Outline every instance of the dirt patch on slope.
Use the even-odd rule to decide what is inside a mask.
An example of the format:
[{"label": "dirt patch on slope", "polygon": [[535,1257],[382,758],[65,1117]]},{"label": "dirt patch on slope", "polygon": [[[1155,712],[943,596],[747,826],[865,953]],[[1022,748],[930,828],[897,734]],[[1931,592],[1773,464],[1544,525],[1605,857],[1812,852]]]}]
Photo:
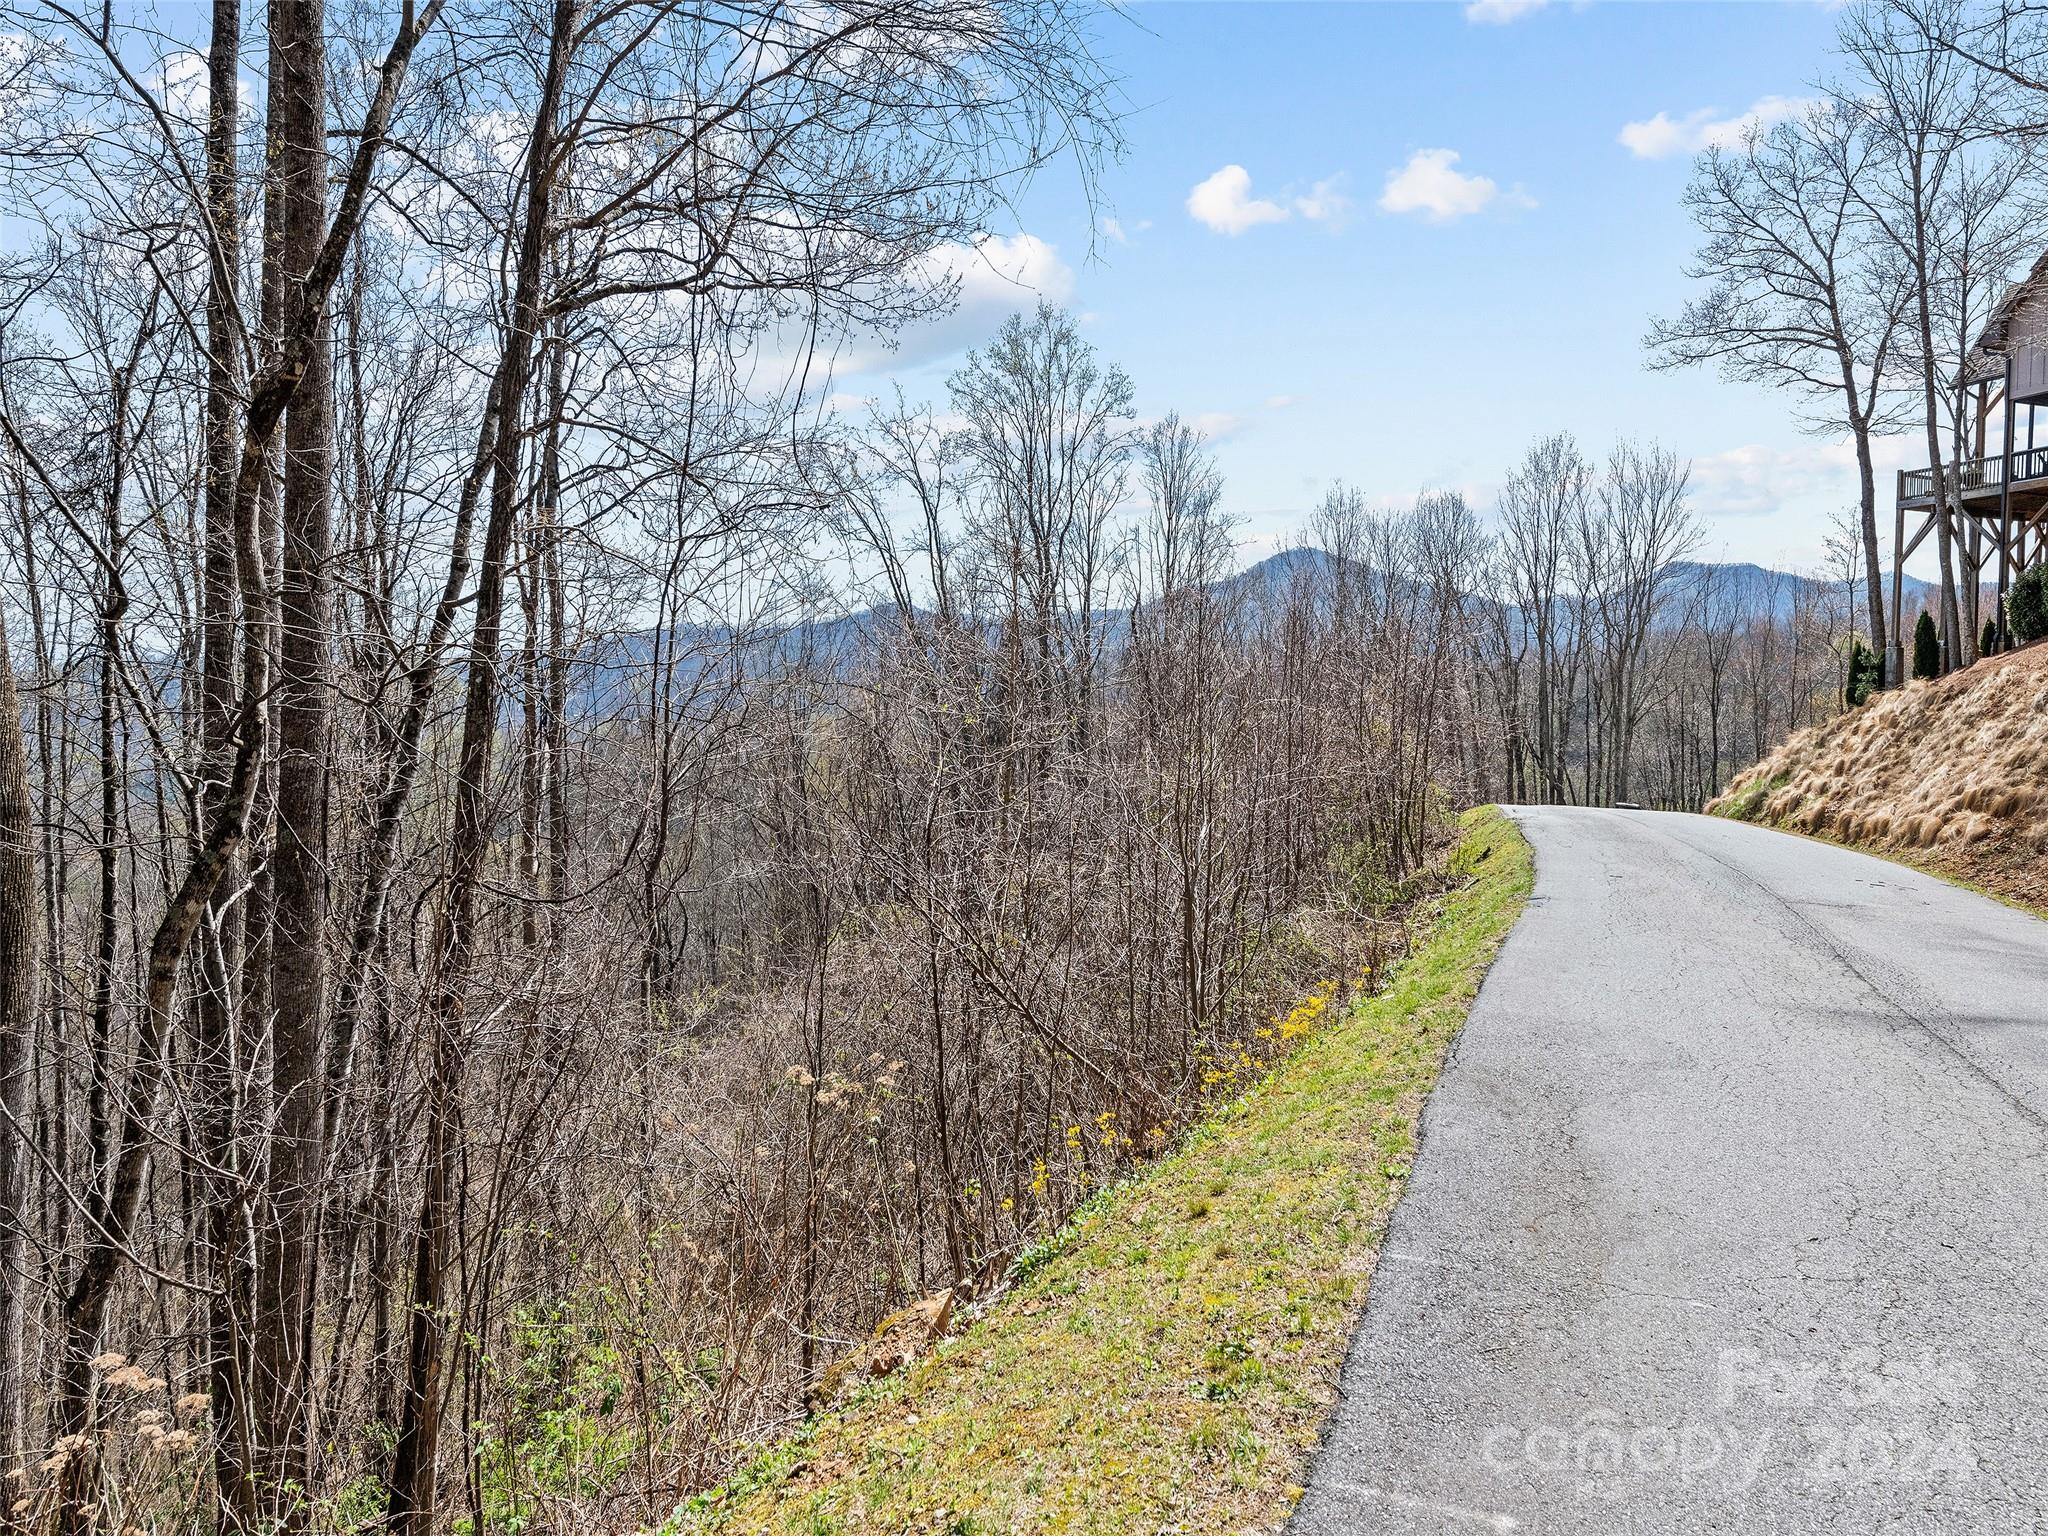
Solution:
[{"label": "dirt patch on slope", "polygon": [[1945,678],[1881,694],[1856,711],[1794,734],[1708,806],[1709,811],[1890,853],[2037,908],[2048,907],[2048,641],[1986,661]]}]

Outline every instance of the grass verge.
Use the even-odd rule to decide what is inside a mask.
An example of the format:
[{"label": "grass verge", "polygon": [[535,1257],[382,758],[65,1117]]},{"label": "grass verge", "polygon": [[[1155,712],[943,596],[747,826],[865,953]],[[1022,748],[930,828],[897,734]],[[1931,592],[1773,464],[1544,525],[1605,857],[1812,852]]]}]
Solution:
[{"label": "grass verge", "polygon": [[1493,955],[1518,916],[1534,878],[1527,844],[1498,810],[1467,812],[1448,887],[1433,900],[1430,929],[1382,992],[1341,1014],[1168,1156],[1094,1199],[1020,1267],[1013,1288],[987,1315],[919,1361],[773,1449],[722,1487],[694,1499],[663,1529],[675,1533],[980,1536],[1023,1531],[1133,1536],[1261,1531],[1282,1525],[1292,1509],[1381,1240],[1415,1151],[1419,1111]]}]

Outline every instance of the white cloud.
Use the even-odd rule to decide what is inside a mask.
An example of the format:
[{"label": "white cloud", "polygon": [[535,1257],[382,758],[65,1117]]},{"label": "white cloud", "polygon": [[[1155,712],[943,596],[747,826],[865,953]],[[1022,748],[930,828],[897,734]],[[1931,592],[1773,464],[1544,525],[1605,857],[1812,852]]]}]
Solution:
[{"label": "white cloud", "polygon": [[926,262],[927,270],[957,280],[961,310],[994,306],[1007,310],[1035,297],[1062,304],[1072,295],[1074,275],[1052,244],[1037,236],[1021,232],[1013,236],[980,235],[970,244],[943,244]]},{"label": "white cloud", "polygon": [[1528,208],[1536,203],[1518,187],[1504,193],[1493,179],[1455,169],[1462,156],[1447,147],[1417,150],[1404,166],[1389,172],[1378,205],[1383,211],[1396,214],[1417,214],[1431,222],[1448,222],[1482,212],[1493,206]]},{"label": "white cloud", "polygon": [[1352,206],[1350,197],[1343,189],[1345,177],[1338,175],[1315,182],[1308,193],[1294,199],[1293,206],[1303,219],[1339,227],[1347,220]]},{"label": "white cloud", "polygon": [[1474,24],[1491,25],[1506,25],[1545,8],[1549,0],[1469,0],[1464,12],[1466,19]]},{"label": "white cloud", "polygon": [[[1199,431],[1212,445],[1259,427],[1262,417],[1302,402],[1305,397],[1298,395],[1275,395],[1266,398],[1257,406],[1246,405],[1236,410],[1215,409],[1182,414],[1182,423]],[[1156,417],[1141,417],[1139,425],[1148,428],[1164,418]]]},{"label": "white cloud", "polygon": [[842,376],[910,369],[951,356],[988,339],[1008,315],[1039,303],[1066,304],[1074,297],[1075,274],[1052,244],[1030,233],[1007,235],[982,234],[969,243],[946,243],[927,255],[912,279],[935,288],[951,286],[956,303],[947,314],[907,327],[897,334],[893,348],[872,334],[851,339],[837,354],[835,372]]},{"label": "white cloud", "polygon": [[[174,49],[161,57],[156,67],[154,80],[166,111],[173,117],[195,125],[202,125],[209,114],[211,97],[209,55],[206,50]],[[255,98],[249,82],[237,76],[237,96],[240,109],[245,115],[254,112]],[[0,68],[7,63],[6,36],[0,34]]]},{"label": "white cloud", "polygon": [[1118,245],[1129,245],[1129,237],[1120,221],[1114,217],[1104,216],[1100,221],[1100,233]]},{"label": "white cloud", "polygon": [[1626,124],[1616,138],[1639,159],[1660,159],[1682,154],[1694,154],[1713,146],[1738,144],[1752,128],[1764,129],[1802,113],[1816,103],[1814,98],[1773,95],[1761,98],[1742,114],[1722,115],[1717,108],[1703,108],[1676,118],[1661,110],[1651,118]]},{"label": "white cloud", "polygon": [[1186,200],[1187,212],[1198,222],[1219,233],[1234,237],[1257,225],[1285,221],[1290,212],[1278,203],[1250,196],[1250,175],[1242,165],[1228,164],[1193,187]]},{"label": "white cloud", "polygon": [[1295,217],[1336,228],[1345,222],[1352,204],[1343,187],[1345,178],[1341,174],[1314,182],[1306,194],[1285,195],[1283,201],[1252,197],[1250,174],[1239,164],[1226,165],[1194,187],[1186,200],[1187,211],[1196,221],[1218,233],[1234,237],[1257,225],[1290,221]]},{"label": "white cloud", "polygon": [[[1747,517],[1777,514],[1791,506],[1822,507],[1853,505],[1857,494],[1857,469],[1851,441],[1807,441],[1790,446],[1748,444],[1692,459],[1689,485],[1695,507],[1705,515],[1715,517]],[[1909,434],[1879,439],[1873,443],[1873,461],[1881,480],[1892,471],[1924,460],[1924,448],[1916,460],[1914,438]]]},{"label": "white cloud", "polygon": [[1784,503],[1809,496],[1826,476],[1826,451],[1822,445],[1790,449],[1749,444],[1693,459],[1690,486],[1697,509],[1710,516],[1753,516],[1776,512]]},{"label": "white cloud", "polygon": [[952,283],[956,297],[955,308],[943,318],[904,331],[891,361],[900,368],[935,359],[985,340],[1012,311],[1027,310],[1040,301],[1065,305],[1074,295],[1074,273],[1050,242],[1023,232],[1009,236],[983,234],[968,244],[948,243],[925,258],[924,275],[935,284]]},{"label": "white cloud", "polygon": [[202,122],[210,110],[209,65],[207,55],[196,51],[178,51],[167,56],[162,63],[162,83],[164,104],[171,114],[191,122]]}]

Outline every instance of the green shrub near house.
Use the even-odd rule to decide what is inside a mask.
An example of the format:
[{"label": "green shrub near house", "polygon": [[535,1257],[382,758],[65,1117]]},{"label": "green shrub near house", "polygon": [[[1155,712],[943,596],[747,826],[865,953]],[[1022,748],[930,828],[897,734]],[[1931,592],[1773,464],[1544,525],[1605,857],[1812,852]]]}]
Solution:
[{"label": "green shrub near house", "polygon": [[1941,673],[1941,648],[1933,618],[1929,612],[1922,610],[1914,630],[1912,677],[1923,680],[1937,678]]},{"label": "green shrub near house", "polygon": [[2014,644],[2026,644],[2048,635],[2048,560],[2036,563],[2021,573],[2009,589],[2005,600],[2008,628]]},{"label": "green shrub near house", "polygon": [[1852,637],[1847,662],[1844,690],[1844,704],[1851,709],[1859,707],[1883,685],[1883,666],[1881,658],[1859,637]]}]

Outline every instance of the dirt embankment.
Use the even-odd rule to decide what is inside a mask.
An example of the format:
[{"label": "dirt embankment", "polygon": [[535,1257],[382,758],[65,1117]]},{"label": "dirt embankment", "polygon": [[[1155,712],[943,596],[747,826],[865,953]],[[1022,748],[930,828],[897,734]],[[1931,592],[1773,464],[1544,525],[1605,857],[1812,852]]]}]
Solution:
[{"label": "dirt embankment", "polygon": [[1738,777],[1707,810],[1890,853],[2038,908],[2048,908],[2048,641],[1986,661],[1943,679],[1877,695],[1864,707],[1790,737],[1757,765]]}]

